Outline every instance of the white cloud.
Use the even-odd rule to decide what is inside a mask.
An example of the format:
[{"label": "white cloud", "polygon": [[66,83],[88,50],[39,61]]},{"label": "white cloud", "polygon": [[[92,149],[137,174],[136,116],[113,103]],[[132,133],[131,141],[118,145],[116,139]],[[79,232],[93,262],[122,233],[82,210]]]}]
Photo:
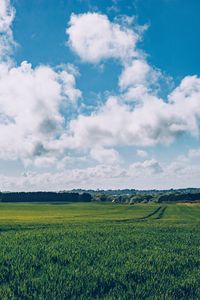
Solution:
[{"label": "white cloud", "polygon": [[48,66],[40,66],[33,69],[31,65],[26,62],[22,62],[21,66],[11,67],[4,63],[0,64],[0,153],[0,158],[5,159],[15,159],[19,158],[23,160],[45,155],[51,151],[55,156],[53,145],[53,141],[56,141],[63,132],[64,117],[59,110],[64,106],[65,110],[68,105],[75,102],[77,98],[81,95],[80,91],[75,88],[75,79],[74,75],[65,70],[56,71]]},{"label": "white cloud", "polygon": [[124,64],[123,70],[119,78],[119,86],[125,100],[137,102],[144,101],[152,95],[156,95],[159,89],[159,81],[163,76],[161,72],[152,67],[143,59],[134,59],[130,64]]},{"label": "white cloud", "polygon": [[150,96],[148,89],[148,87],[147,87],[142,84],[141,85],[133,86],[130,87],[125,91],[121,97],[124,101],[129,102],[142,102],[149,98]]},{"label": "white cloud", "polygon": [[135,31],[131,30],[126,26],[121,25],[117,23],[110,22],[107,16],[97,13],[85,13],[77,15],[72,14],[70,19],[69,26],[66,32],[69,36],[69,44],[72,50],[79,55],[82,60],[88,62],[97,63],[105,59],[111,58],[115,58],[124,60],[127,58],[133,57],[137,55],[135,49],[136,44],[139,38],[139,36]]},{"label": "white cloud", "polygon": [[35,157],[34,162],[33,160],[27,161],[29,160],[25,160],[25,162],[28,166],[32,164],[36,167],[39,168],[44,168],[42,167],[47,168],[52,167],[56,165],[57,161],[56,157],[50,156],[38,156],[40,157]]},{"label": "white cloud", "polygon": [[107,188],[117,180],[125,176],[125,171],[118,166],[110,165],[100,164],[94,167],[88,167],[84,169],[77,168],[73,169],[56,172],[52,173],[48,172],[40,173],[28,172],[19,176],[4,176],[0,175],[1,185],[2,190],[59,190],[77,188],[86,188],[89,186],[92,188],[96,188],[105,186]]},{"label": "white cloud", "polygon": [[41,173],[35,172],[28,172],[19,176],[6,176],[0,175],[1,186],[2,190],[60,190],[76,188],[111,189],[127,188],[146,189],[164,189],[186,187],[190,186],[197,187],[200,183],[200,163],[192,165],[185,161],[178,160],[168,164],[162,164],[154,159],[137,162],[125,168],[118,165],[110,165],[100,164],[93,167],[87,167],[83,169],[77,168],[66,170],[59,170],[59,172],[45,172]]},{"label": "white cloud", "polygon": [[57,158],[64,149],[56,148],[56,143],[60,136],[66,128],[65,119],[67,112],[69,106],[73,106],[81,95],[80,90],[76,89],[76,85],[75,78],[78,73],[76,69],[71,65],[65,65],[59,66],[54,69],[49,66],[41,65],[34,68],[24,60],[18,67],[10,58],[15,43],[13,37],[11,26],[15,15],[15,10],[11,5],[9,0],[2,0],[0,3],[0,147],[0,159],[20,159],[26,166],[34,164],[36,167],[43,166],[49,166],[56,163]]},{"label": "white cloud", "polygon": [[200,149],[198,148],[196,149],[190,149],[188,153],[188,157],[192,159],[195,158],[200,158]]},{"label": "white cloud", "polygon": [[[166,144],[170,144],[179,136],[185,133],[189,133],[197,137],[199,133],[198,122],[200,115],[199,106],[200,92],[195,89],[195,92],[194,87],[186,97],[182,96],[182,101],[179,101],[179,87],[177,87],[169,97],[170,101],[166,102],[158,97],[147,94],[144,97],[143,102],[135,106],[125,104],[121,102],[121,98],[114,97],[110,97],[104,105],[96,112],[88,116],[79,115],[77,119],[71,121],[69,128],[69,132],[63,140],[70,146],[77,148],[92,147],[96,145],[111,147],[118,145],[131,145],[142,146],[155,145],[159,143]],[[184,78],[180,85],[181,88],[185,80]],[[191,82],[188,77],[187,79],[193,84],[193,79]],[[200,81],[200,79],[196,78],[194,80]]]},{"label": "white cloud", "polygon": [[187,76],[183,79],[178,87],[169,95],[169,99],[170,103],[176,103],[182,111],[185,107],[186,104],[190,110],[191,113],[198,115],[200,112],[200,107],[199,102],[200,102],[199,98],[200,92],[200,78],[195,75],[193,76]]},{"label": "white cloud", "polygon": [[100,163],[109,164],[114,164],[118,162],[119,162],[119,154],[116,150],[112,149],[107,149],[100,146],[99,147],[95,147],[91,149],[90,153],[91,157]]},{"label": "white cloud", "polygon": [[131,165],[130,164],[130,169],[131,173],[135,175],[142,174],[143,176],[160,173],[163,172],[162,168],[160,164],[157,160],[153,159],[149,160],[145,160],[144,162],[137,162]]},{"label": "white cloud", "polygon": [[144,158],[148,156],[148,155],[147,151],[146,151],[139,149],[137,151],[137,155],[140,157]]},{"label": "white cloud", "polygon": [[85,157],[83,153],[82,156],[78,156],[78,155],[74,153],[70,155],[66,155],[66,154],[59,159],[56,163],[56,169],[60,170],[61,171],[68,169],[72,169],[77,168],[78,165],[80,167],[81,164],[87,164],[89,159],[87,158],[89,157],[85,155]]},{"label": "white cloud", "polygon": [[10,1],[8,0],[2,0],[0,4],[0,29],[1,33],[6,32],[9,30],[13,20],[14,16],[14,11],[13,7],[10,6]]},{"label": "white cloud", "polygon": [[148,65],[146,61],[137,59],[132,61],[131,65],[127,65],[126,67],[120,76],[119,81],[119,85],[122,90],[126,89],[127,87],[140,85],[147,84],[147,82],[149,79],[150,74],[151,70],[150,66]]},{"label": "white cloud", "polygon": [[8,0],[1,0],[0,3],[0,61],[3,59],[8,58],[8,55],[12,52],[12,48],[14,45],[15,44],[13,38],[11,27],[15,15],[15,11],[14,8],[10,5],[10,1]]}]

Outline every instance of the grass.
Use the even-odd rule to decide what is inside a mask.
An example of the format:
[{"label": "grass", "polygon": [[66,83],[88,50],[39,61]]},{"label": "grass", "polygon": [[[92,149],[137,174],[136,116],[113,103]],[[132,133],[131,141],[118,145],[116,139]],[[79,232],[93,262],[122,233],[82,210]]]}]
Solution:
[{"label": "grass", "polygon": [[127,205],[87,203],[53,205],[55,204],[31,204],[0,204],[0,299],[109,299],[200,299],[200,223],[200,205],[181,205],[169,204],[160,206],[153,204]]}]

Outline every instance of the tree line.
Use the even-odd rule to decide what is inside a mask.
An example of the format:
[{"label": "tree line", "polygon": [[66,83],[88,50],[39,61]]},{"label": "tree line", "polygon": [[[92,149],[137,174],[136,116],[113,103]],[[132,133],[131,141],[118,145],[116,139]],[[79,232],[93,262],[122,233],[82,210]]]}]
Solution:
[{"label": "tree line", "polygon": [[92,201],[92,196],[88,193],[84,192],[80,194],[79,193],[69,192],[1,192],[0,195],[0,201],[3,202],[88,202]]},{"label": "tree line", "polygon": [[156,191],[143,191],[139,192],[134,190],[129,190],[128,194],[126,189],[121,191],[119,190],[113,190],[111,193],[111,189],[107,194],[106,191],[95,191],[89,192],[83,190],[79,192],[72,191],[52,192],[0,192],[0,202],[92,202],[90,201],[101,202],[126,203],[126,204],[145,203],[151,203],[174,202],[187,202],[200,201],[200,192],[195,191],[189,192],[184,191],[180,190]]}]

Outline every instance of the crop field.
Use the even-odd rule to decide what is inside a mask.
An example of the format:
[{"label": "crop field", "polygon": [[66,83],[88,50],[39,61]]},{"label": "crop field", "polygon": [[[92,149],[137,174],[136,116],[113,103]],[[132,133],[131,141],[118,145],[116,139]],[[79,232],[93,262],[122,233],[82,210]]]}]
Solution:
[{"label": "crop field", "polygon": [[142,204],[132,205],[104,203],[48,204],[0,203],[0,299],[53,299],[150,299],[200,299],[200,204]]}]

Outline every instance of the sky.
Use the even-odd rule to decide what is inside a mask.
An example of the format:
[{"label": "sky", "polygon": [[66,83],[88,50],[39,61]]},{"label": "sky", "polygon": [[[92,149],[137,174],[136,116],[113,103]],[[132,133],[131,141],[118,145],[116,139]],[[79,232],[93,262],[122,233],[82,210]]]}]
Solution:
[{"label": "sky", "polygon": [[200,0],[109,0],[105,1],[95,0],[1,0],[0,5],[0,191],[70,190],[75,188],[92,189],[121,189],[125,188],[146,189],[160,189],[200,187],[200,145],[199,141],[200,95],[200,20],[199,16]]}]

